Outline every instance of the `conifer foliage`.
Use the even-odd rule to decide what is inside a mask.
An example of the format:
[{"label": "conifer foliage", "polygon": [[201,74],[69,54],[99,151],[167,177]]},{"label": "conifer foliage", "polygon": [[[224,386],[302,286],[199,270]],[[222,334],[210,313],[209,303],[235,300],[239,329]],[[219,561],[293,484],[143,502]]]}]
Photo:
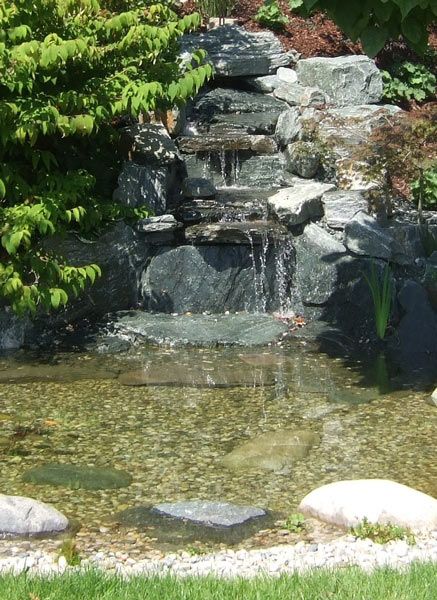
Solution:
[{"label": "conifer foliage", "polygon": [[192,97],[213,73],[201,50],[189,57],[179,58],[178,40],[183,34],[196,28],[201,23],[197,13],[178,18],[169,0],[155,3],[143,0],[0,0],[0,297],[18,313],[35,312],[40,306],[50,309],[65,305],[70,297],[76,296],[101,273],[98,265],[71,266],[55,253],[48,250],[47,237],[71,230],[83,233],[111,220],[132,216],[135,211],[114,203],[99,190],[85,148],[95,147],[97,153],[103,140],[112,142],[116,132],[113,126],[120,117],[137,118],[141,113],[169,108]]}]

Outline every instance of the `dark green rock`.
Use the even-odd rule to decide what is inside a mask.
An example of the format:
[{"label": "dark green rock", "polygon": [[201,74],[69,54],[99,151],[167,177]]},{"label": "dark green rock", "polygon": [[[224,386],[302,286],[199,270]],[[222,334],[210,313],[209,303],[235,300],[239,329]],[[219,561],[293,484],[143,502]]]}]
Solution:
[{"label": "dark green rock", "polygon": [[74,489],[86,489],[90,490],[109,489],[113,489],[130,486],[132,478],[127,472],[110,468],[104,468],[92,467],[68,464],[47,464],[29,470],[23,476],[23,482],[39,485],[48,485],[68,487]]}]

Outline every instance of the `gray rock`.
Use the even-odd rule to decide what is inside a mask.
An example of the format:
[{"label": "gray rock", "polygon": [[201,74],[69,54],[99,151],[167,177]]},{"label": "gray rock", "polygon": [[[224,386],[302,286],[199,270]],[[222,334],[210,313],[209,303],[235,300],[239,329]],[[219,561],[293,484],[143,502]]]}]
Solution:
[{"label": "gray rock", "polygon": [[289,330],[285,324],[266,314],[198,315],[182,315],[178,316],[147,313],[140,311],[122,315],[113,324],[114,330],[118,335],[146,343],[153,343],[161,345],[192,346],[250,346],[267,345],[283,338]]},{"label": "gray rock", "polygon": [[32,324],[29,318],[25,317],[20,317],[14,314],[10,308],[0,308],[0,350],[11,350],[18,349],[23,346],[26,336],[32,332]]},{"label": "gray rock", "polygon": [[267,75],[265,76],[253,77],[245,78],[244,83],[252,90],[259,93],[271,93],[278,87],[282,84],[281,79],[276,75]]},{"label": "gray rock", "polygon": [[9,496],[1,494],[0,497],[0,534],[19,535],[31,535],[55,533],[63,531],[67,529],[69,524],[67,518],[57,510],[49,505],[30,498],[18,496]]},{"label": "gray rock", "polygon": [[310,219],[323,216],[323,210],[321,202],[321,198],[323,194],[333,189],[334,185],[316,182],[297,184],[293,187],[281,189],[267,201],[270,213],[279,221],[289,226],[297,225],[305,222]]},{"label": "gray rock", "polygon": [[214,66],[216,75],[231,77],[241,77],[273,74],[279,66],[288,66],[293,60],[292,56],[285,53],[277,37],[271,32],[266,31],[254,33],[246,31],[243,27],[228,25],[212,29],[205,33],[183,36],[181,46],[184,55],[201,48],[207,51],[209,59]]},{"label": "gray rock", "polygon": [[291,108],[281,113],[278,119],[275,134],[275,136],[279,144],[284,147],[298,139],[301,132],[301,124],[300,113],[297,108]]},{"label": "gray rock", "polygon": [[358,212],[354,218],[345,225],[345,230],[344,243],[349,250],[354,253],[359,255],[379,258],[401,264],[411,264],[414,260],[414,256],[408,253],[411,249],[403,247],[402,243],[398,241],[397,237],[402,237],[400,233],[397,233],[395,227],[384,227],[379,224],[378,220],[362,212]]},{"label": "gray rock", "polygon": [[142,266],[146,260],[149,250],[141,239],[140,235],[127,225],[121,222],[95,240],[86,240],[73,235],[62,238],[53,237],[47,240],[47,248],[53,249],[66,258],[68,264],[75,266],[82,266],[95,263],[101,267],[102,277],[97,279],[93,285],[86,289],[78,300],[73,300],[65,310],[56,313],[51,317],[55,320],[71,322],[84,316],[96,315],[100,316],[109,312],[131,308],[138,302],[139,280]]},{"label": "gray rock", "polygon": [[180,150],[185,154],[189,154],[202,152],[207,153],[215,152],[247,150],[259,154],[269,155],[277,153],[277,147],[274,139],[267,136],[259,135],[250,135],[238,133],[216,134],[207,134],[192,136],[184,136],[179,138],[178,142]]},{"label": "gray rock", "polygon": [[184,501],[173,503],[164,503],[156,505],[152,509],[159,513],[174,518],[201,524],[210,527],[234,527],[243,524],[249,520],[265,516],[266,512],[262,509],[249,506],[241,506],[225,502],[216,502],[196,500],[192,501]]},{"label": "gray rock", "polygon": [[182,228],[182,224],[176,221],[175,217],[172,215],[163,215],[155,217],[150,217],[139,220],[135,225],[135,229],[141,233],[147,244],[157,245],[166,244],[177,241],[177,234]]},{"label": "gray rock", "polygon": [[156,123],[145,123],[132,125],[121,130],[121,138],[120,142],[122,151],[126,158],[137,164],[144,165],[154,165],[161,166],[174,163],[180,160],[178,151],[174,142],[163,125]]},{"label": "gray rock", "polygon": [[437,388],[436,388],[427,400],[427,403],[437,408]]},{"label": "gray rock", "polygon": [[281,82],[288,83],[296,83],[298,78],[296,70],[289,68],[279,67],[276,73],[276,75],[279,79]]},{"label": "gray rock", "polygon": [[224,114],[217,114],[206,123],[201,123],[198,127],[199,131],[205,130],[210,133],[216,135],[226,135],[244,132],[250,135],[270,135],[274,134],[280,112],[267,112]]},{"label": "gray rock", "polygon": [[318,444],[320,440],[318,435],[312,431],[300,430],[279,430],[265,433],[248,441],[235,449],[223,458],[223,464],[228,468],[237,470],[256,469],[269,470],[284,474],[289,473],[296,462],[306,457],[313,446]]},{"label": "gray rock", "polygon": [[209,91],[195,99],[192,111],[198,120],[211,120],[216,114],[249,113],[260,113],[265,112],[279,114],[287,107],[284,103],[270,96],[257,93],[219,87]]},{"label": "gray rock", "polygon": [[372,60],[365,56],[344,56],[346,57],[326,58],[317,57],[299,60],[296,67],[299,83],[304,86],[317,87],[326,93],[330,102],[338,106],[343,106],[379,103],[382,98],[383,90],[382,75]]},{"label": "gray rock", "polygon": [[325,193],[322,197],[322,203],[324,210],[326,222],[330,228],[335,229],[343,230],[346,224],[350,221],[360,212],[366,213],[368,209],[368,203],[362,191],[351,191],[338,190]]},{"label": "gray rock", "polygon": [[339,285],[339,267],[343,266],[346,259],[346,248],[317,224],[311,223],[306,226],[302,235],[295,238],[296,258],[296,269],[295,284],[304,303],[309,304],[323,305],[330,300]]},{"label": "gray rock", "polygon": [[210,180],[203,178],[186,178],[182,184],[182,193],[185,198],[214,198],[217,192],[216,188]]},{"label": "gray rock", "polygon": [[288,145],[284,153],[287,171],[288,171],[306,179],[312,179],[318,172],[321,166],[321,158],[319,153],[315,144],[311,142],[298,141]]},{"label": "gray rock", "polygon": [[118,179],[118,186],[113,195],[115,201],[131,207],[146,206],[152,210],[155,214],[161,214],[165,213],[170,195],[170,191],[175,187],[177,180],[177,171],[170,166],[158,167],[147,165],[139,165],[133,162],[125,162]]},{"label": "gray rock", "polygon": [[188,227],[185,231],[186,240],[194,244],[234,244],[257,245],[276,240],[283,239],[287,234],[286,228],[266,221],[252,221],[235,222],[207,223]]},{"label": "gray rock", "polygon": [[110,468],[101,468],[67,464],[45,464],[31,469],[25,472],[23,476],[23,481],[37,485],[46,485],[61,486],[76,489],[98,490],[105,489],[115,489],[129,486],[132,481],[132,477],[127,472]]},{"label": "gray rock", "polygon": [[313,87],[307,87],[303,86],[298,83],[283,83],[275,89],[273,93],[274,97],[284,101],[291,106],[298,106],[320,108],[326,104],[326,96],[320,89]]}]

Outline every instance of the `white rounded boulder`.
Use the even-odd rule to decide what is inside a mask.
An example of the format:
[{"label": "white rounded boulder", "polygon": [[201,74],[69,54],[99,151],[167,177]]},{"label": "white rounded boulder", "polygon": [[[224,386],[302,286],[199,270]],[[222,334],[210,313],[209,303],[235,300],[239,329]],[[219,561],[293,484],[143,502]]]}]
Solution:
[{"label": "white rounded boulder", "polygon": [[375,479],[351,480],[340,481],[325,485],[312,491],[300,502],[299,511],[329,523],[345,527],[354,527],[366,519],[372,523],[388,523],[409,528],[415,532],[437,530],[437,500],[428,495],[409,487],[390,480]]},{"label": "white rounded boulder", "polygon": [[21,535],[30,535],[59,532],[65,530],[69,525],[68,520],[64,515],[50,505],[38,501],[30,498],[18,496],[9,496],[0,494],[0,534]]}]

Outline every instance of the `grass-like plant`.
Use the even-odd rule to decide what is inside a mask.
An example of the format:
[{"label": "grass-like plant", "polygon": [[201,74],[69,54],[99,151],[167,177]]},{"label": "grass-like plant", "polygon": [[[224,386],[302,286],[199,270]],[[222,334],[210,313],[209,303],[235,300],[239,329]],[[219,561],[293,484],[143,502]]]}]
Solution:
[{"label": "grass-like plant", "polygon": [[385,524],[379,523],[371,523],[365,518],[362,523],[351,529],[351,534],[360,539],[370,539],[376,543],[383,544],[396,540],[405,540],[408,544],[412,545],[416,544],[414,535],[410,529],[389,523]]},{"label": "grass-like plant", "polygon": [[373,301],[376,331],[378,337],[382,340],[384,339],[391,314],[393,301],[393,285],[390,268],[388,264],[385,265],[380,277],[373,262],[372,262],[369,274],[362,273],[370,289]]}]

